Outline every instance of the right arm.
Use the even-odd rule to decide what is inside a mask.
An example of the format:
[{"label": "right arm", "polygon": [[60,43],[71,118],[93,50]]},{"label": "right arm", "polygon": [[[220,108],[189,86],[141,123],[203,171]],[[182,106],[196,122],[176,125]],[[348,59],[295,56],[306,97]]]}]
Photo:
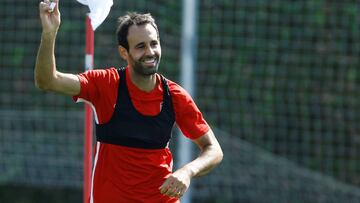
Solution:
[{"label": "right arm", "polygon": [[54,11],[50,11],[49,5],[49,1],[45,0],[44,2],[40,2],[39,7],[40,16],[42,27],[42,31],[41,40],[36,60],[34,75],[35,75],[35,85],[39,88],[43,90],[47,90],[65,94],[73,96],[80,94],[80,82],[77,76],[73,74],[63,73],[57,71],[54,51],[55,47],[55,42],[58,29],[60,25],[60,14],[58,6],[59,4],[58,0],[55,0],[56,4]]}]

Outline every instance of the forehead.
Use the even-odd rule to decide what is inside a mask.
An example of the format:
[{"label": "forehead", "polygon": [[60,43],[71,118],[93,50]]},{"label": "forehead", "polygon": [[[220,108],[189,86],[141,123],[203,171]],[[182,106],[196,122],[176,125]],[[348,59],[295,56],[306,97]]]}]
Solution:
[{"label": "forehead", "polygon": [[128,40],[129,46],[144,42],[149,42],[154,40],[158,40],[158,35],[156,30],[151,24],[147,23],[148,24],[140,25],[132,25],[129,27],[128,34]]}]

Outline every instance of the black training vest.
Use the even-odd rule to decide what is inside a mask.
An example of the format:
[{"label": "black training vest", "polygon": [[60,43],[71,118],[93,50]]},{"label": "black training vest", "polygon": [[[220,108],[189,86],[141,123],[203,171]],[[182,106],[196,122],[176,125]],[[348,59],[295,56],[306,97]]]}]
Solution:
[{"label": "black training vest", "polygon": [[166,147],[170,139],[172,130],[175,120],[175,116],[170,93],[166,79],[161,75],[163,91],[163,104],[160,113],[154,116],[147,116],[138,112],[133,105],[130,97],[126,83],[126,76],[125,69],[122,68],[117,70],[120,78],[118,90],[118,95],[115,109],[111,118],[110,121],[104,124],[96,124],[96,135],[97,141],[112,144],[130,147],[149,149],[162,149]]}]

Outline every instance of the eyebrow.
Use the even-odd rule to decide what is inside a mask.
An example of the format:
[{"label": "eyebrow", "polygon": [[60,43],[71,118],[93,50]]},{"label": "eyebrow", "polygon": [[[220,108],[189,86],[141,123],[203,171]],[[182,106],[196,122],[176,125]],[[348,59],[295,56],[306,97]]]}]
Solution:
[{"label": "eyebrow", "polygon": [[141,46],[145,44],[144,42],[141,42],[135,45],[135,47],[137,47]]},{"label": "eyebrow", "polygon": [[[140,46],[145,45],[145,42],[141,42],[137,44],[136,43],[135,47],[139,47]],[[159,43],[159,40],[152,40],[151,39],[150,44],[155,43]]]}]

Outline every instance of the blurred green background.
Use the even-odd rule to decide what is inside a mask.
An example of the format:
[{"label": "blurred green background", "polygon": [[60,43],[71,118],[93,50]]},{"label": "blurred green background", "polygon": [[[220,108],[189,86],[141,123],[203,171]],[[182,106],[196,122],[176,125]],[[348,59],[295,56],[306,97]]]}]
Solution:
[{"label": "blurred green background", "polygon": [[[198,5],[198,40],[195,101],[214,130],[224,150],[225,156],[221,165],[208,176],[193,180],[193,202],[215,202],[219,203],[236,202],[360,202],[360,101],[359,97],[360,79],[359,65],[360,47],[360,1],[310,0],[306,1],[224,0],[199,0]],[[38,14],[38,1],[14,0],[0,0],[0,202],[30,203],[35,202],[82,202],[83,104],[74,104],[70,97],[40,91],[34,87],[33,71],[41,30]],[[131,1],[115,1],[108,18],[95,32],[95,68],[120,67],[125,65],[118,56],[115,32],[117,18],[127,11],[150,12],[155,17],[160,30],[162,53],[161,73],[179,83],[180,65],[182,1],[135,0]],[[72,0],[61,2],[62,23],[58,36],[56,48],[57,64],[60,71],[75,73],[84,71],[85,19],[87,8]],[[176,154],[176,136],[172,143],[172,151]]]}]

